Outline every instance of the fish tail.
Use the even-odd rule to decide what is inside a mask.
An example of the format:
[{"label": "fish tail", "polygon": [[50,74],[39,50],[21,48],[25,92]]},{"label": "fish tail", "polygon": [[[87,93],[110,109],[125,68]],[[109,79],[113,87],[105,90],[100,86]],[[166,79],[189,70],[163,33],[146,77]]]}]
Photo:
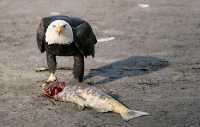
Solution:
[{"label": "fish tail", "polygon": [[140,111],[132,110],[127,110],[126,112],[122,113],[121,114],[122,118],[127,121],[131,119],[135,118],[146,115],[149,115],[149,113]]}]

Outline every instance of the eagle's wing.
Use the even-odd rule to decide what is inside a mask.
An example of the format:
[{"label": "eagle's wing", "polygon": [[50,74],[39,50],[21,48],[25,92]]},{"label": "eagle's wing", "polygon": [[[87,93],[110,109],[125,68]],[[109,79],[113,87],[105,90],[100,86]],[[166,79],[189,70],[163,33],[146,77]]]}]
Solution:
[{"label": "eagle's wing", "polygon": [[46,41],[45,40],[45,36],[46,30],[51,21],[51,18],[53,17],[43,17],[41,20],[37,30],[36,37],[37,43],[39,50],[43,53],[45,50],[45,45]]},{"label": "eagle's wing", "polygon": [[36,37],[38,47],[41,52],[44,52],[45,50],[45,28],[43,18],[40,22],[40,23],[37,30]]},{"label": "eagle's wing", "polygon": [[75,44],[76,46],[85,57],[90,56],[90,54],[93,58],[95,54],[95,45],[97,42],[96,36],[95,35],[89,23],[85,22],[81,23],[81,24],[74,28],[75,40]]}]

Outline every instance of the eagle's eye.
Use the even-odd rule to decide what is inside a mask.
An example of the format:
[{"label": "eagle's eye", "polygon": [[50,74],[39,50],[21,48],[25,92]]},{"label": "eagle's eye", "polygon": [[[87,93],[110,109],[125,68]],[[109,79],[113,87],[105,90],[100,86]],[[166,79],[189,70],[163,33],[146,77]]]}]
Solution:
[{"label": "eagle's eye", "polygon": [[53,28],[57,27],[55,26],[57,25],[52,25]]}]

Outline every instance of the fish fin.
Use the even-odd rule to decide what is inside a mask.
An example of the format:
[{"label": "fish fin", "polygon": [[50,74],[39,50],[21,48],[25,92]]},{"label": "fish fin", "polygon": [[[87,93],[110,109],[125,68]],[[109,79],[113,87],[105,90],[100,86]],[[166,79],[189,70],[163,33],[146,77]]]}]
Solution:
[{"label": "fish fin", "polygon": [[128,110],[127,112],[123,113],[121,113],[122,118],[127,121],[131,119],[135,118],[146,115],[151,115],[149,113],[140,111],[132,110]]},{"label": "fish fin", "polygon": [[84,110],[85,106],[79,105],[77,105],[78,110],[80,111]]},{"label": "fish fin", "polygon": [[103,109],[97,108],[94,109],[98,112],[108,112],[112,110],[105,109],[101,108]]}]

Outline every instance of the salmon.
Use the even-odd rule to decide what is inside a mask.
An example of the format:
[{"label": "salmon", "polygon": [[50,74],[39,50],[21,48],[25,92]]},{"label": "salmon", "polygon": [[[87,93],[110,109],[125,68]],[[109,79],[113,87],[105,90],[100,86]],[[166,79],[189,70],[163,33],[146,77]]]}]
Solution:
[{"label": "salmon", "polygon": [[146,115],[149,115],[149,113],[140,111],[132,110],[115,99],[101,90],[96,88],[97,87],[86,85],[87,84],[73,85],[65,85],[65,83],[63,82],[54,81],[56,82],[51,82],[43,87],[43,94],[48,97],[53,98],[56,100],[70,102],[75,103],[82,107],[82,108],[86,107],[90,107],[95,109],[96,111],[101,112],[107,112],[111,111],[117,113],[119,113],[123,119],[127,121],[134,118]]}]

